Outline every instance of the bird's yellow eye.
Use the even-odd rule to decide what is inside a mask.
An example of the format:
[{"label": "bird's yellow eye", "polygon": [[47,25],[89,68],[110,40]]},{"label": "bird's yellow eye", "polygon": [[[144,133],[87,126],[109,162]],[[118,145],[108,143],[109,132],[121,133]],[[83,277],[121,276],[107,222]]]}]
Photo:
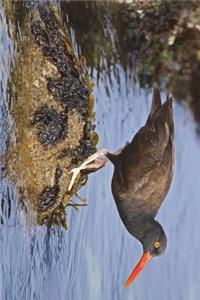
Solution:
[{"label": "bird's yellow eye", "polygon": [[160,242],[156,241],[154,244],[154,248],[156,249],[160,248]]}]

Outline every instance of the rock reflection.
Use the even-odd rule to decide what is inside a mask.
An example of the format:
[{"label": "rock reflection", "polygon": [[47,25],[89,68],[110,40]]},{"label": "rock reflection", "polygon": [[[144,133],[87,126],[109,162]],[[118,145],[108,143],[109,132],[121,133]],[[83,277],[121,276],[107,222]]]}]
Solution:
[{"label": "rock reflection", "polygon": [[198,89],[200,75],[200,9],[197,1],[166,1],[132,1],[132,3],[77,1],[61,2],[63,20],[73,27],[80,47],[80,51],[85,55],[90,65],[92,70],[97,70],[97,80],[102,79],[109,95],[109,84],[113,82],[111,74],[114,74],[116,80],[121,88],[119,65],[122,67],[125,73],[127,85],[133,85],[137,82],[143,87],[150,87],[155,80],[163,85],[174,95],[177,100],[183,100],[187,102],[194,115],[195,119],[200,123],[200,100]]}]

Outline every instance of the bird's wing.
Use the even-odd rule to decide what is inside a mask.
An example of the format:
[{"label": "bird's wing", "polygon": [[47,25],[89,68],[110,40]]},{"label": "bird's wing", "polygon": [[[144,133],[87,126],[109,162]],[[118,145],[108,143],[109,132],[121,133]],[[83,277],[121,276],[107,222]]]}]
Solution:
[{"label": "bird's wing", "polygon": [[[119,156],[120,163],[118,163],[118,168],[120,168],[120,175],[123,179],[124,182],[128,182],[129,186],[133,185],[140,181],[142,177],[155,171],[159,175],[160,170],[163,166],[171,168],[173,157],[173,122],[172,101],[170,97],[152,116],[149,120],[144,127],[142,127],[134,137],[131,143],[124,148],[122,152]],[[164,172],[167,181],[167,176],[171,177],[170,174]],[[151,182],[151,178],[149,178],[150,184]]]}]

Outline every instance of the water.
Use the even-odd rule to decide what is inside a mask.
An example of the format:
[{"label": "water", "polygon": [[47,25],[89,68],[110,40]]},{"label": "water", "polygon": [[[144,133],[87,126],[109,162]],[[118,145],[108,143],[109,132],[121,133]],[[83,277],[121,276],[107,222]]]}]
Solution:
[{"label": "water", "polygon": [[[199,241],[200,213],[199,194],[200,162],[199,158],[200,152],[199,138],[196,133],[196,125],[190,112],[186,105],[174,102],[176,161],[173,182],[169,193],[158,214],[157,218],[164,228],[168,238],[168,247],[165,255],[152,261],[129,289],[124,289],[123,283],[138,260],[141,254],[141,247],[138,241],[132,238],[125,229],[120,219],[112,196],[110,187],[112,172],[111,165],[90,176],[87,186],[81,189],[80,194],[87,198],[89,206],[81,209],[79,213],[72,209],[68,209],[68,218],[69,228],[67,232],[60,228],[56,228],[49,234],[45,227],[39,227],[34,230],[26,226],[25,215],[16,207],[17,197],[15,190],[8,178],[2,171],[0,190],[1,202],[0,214],[1,218],[0,241],[0,299],[5,300],[33,299],[41,300],[52,299],[67,300],[127,300],[131,299],[198,300],[200,296]],[[104,147],[112,151],[117,149],[131,139],[136,132],[144,123],[150,107],[151,97],[151,91],[129,86],[128,93],[122,88],[119,95],[117,84],[114,80],[109,99],[101,82],[96,90],[96,123],[100,138],[99,148]],[[11,126],[11,122],[8,111],[9,95],[6,88],[9,77],[13,45],[9,37],[3,9],[0,4],[0,57],[1,67],[0,72],[1,92],[0,103],[1,157],[5,152],[7,139]],[[125,79],[121,69],[121,87],[125,86]],[[167,94],[163,93],[164,99]]]}]

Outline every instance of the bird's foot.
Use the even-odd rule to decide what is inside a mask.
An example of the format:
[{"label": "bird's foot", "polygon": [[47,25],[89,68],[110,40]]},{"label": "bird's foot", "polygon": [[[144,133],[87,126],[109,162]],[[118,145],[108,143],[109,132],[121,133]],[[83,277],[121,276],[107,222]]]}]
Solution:
[{"label": "bird's foot", "polygon": [[68,187],[68,191],[72,191],[71,190],[76,179],[81,170],[89,170],[91,171],[96,170],[103,167],[106,164],[107,160],[104,160],[98,159],[99,157],[104,156],[107,154],[107,150],[105,149],[101,149],[89,157],[78,167],[71,170],[70,173],[72,173],[72,177],[70,183]]}]

